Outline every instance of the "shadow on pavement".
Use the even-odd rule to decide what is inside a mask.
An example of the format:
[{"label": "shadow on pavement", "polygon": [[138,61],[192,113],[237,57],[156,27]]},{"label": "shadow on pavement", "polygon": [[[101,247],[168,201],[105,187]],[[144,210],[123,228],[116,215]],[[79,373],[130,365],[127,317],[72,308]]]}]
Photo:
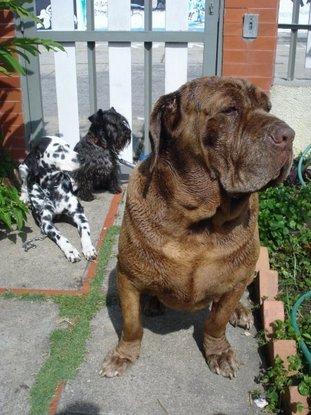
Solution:
[{"label": "shadow on pavement", "polygon": [[[148,329],[154,333],[164,335],[169,333],[187,329],[193,326],[193,337],[199,349],[203,353],[203,334],[204,322],[208,314],[208,309],[204,309],[200,311],[192,313],[174,310],[165,307],[165,312],[161,315],[153,317],[149,317],[142,315],[143,327]],[[118,336],[120,339],[122,327],[122,318],[116,285],[116,269],[114,268],[111,272],[108,278],[108,288],[106,301],[109,317]]]},{"label": "shadow on pavement", "polygon": [[57,415],[99,415],[100,413],[100,408],[96,405],[92,403],[80,401],[78,401],[74,403],[69,405],[63,410],[61,412],[57,412]]}]

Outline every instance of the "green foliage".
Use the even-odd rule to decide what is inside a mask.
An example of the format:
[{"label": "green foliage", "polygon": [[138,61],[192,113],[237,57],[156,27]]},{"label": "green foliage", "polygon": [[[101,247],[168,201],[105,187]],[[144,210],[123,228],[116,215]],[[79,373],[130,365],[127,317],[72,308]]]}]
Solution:
[{"label": "green foliage", "polygon": [[12,173],[15,166],[15,163],[10,154],[3,148],[2,143],[1,136],[0,139],[0,180],[4,178],[9,177]]},{"label": "green foliage", "polygon": [[298,387],[298,389],[301,395],[306,396],[311,396],[311,376],[309,375],[304,375],[302,378]]},{"label": "green foliage", "polygon": [[10,231],[16,226],[19,231],[23,228],[26,219],[27,207],[19,198],[18,190],[14,187],[4,185],[0,183],[0,223],[6,226]]},{"label": "green foliage", "polygon": [[[302,362],[299,356],[288,356],[288,369],[284,368],[284,363],[278,355],[275,359],[274,365],[266,370],[261,376],[260,381],[266,388],[266,396],[268,403],[267,409],[275,414],[280,406],[282,397],[287,387],[295,383],[299,382],[299,391],[302,390],[304,395],[309,396],[310,390],[310,376],[302,376],[301,372],[302,368]],[[291,375],[294,370],[297,374],[295,376]]]},{"label": "green foliage", "polygon": [[[261,243],[268,247],[271,267],[279,272],[279,298],[284,301],[287,315],[285,321],[276,321],[274,325],[274,339],[290,339],[299,340],[290,323],[289,314],[294,303],[300,294],[311,289],[311,263],[310,259],[311,241],[311,182],[303,187],[284,185],[266,190],[260,197],[259,227]],[[298,372],[294,375],[284,369],[282,362],[279,358],[275,359],[275,364],[264,373],[262,380],[266,387],[267,398],[270,411],[276,411],[279,407],[281,397],[285,387],[291,384],[297,384],[301,394],[310,393],[310,376],[306,375],[307,367],[302,355],[289,357],[290,369]],[[300,328],[302,338],[310,348],[311,340],[311,314],[301,309],[298,323]]]},{"label": "green foliage", "polygon": [[274,332],[273,337],[276,339],[281,339],[286,340],[293,339],[297,340],[297,337],[295,332],[291,325],[289,320],[288,319],[284,321],[280,320],[276,320],[273,324],[274,328]]},{"label": "green foliage", "polygon": [[260,380],[262,384],[266,386],[266,396],[268,403],[267,409],[274,413],[279,408],[281,399],[286,387],[291,384],[291,380],[288,376],[287,371],[285,370],[283,362],[278,355],[275,360],[274,365],[266,370],[262,376]]},{"label": "green foliage", "polygon": [[[0,72],[6,75],[10,75],[16,73],[23,75],[26,75],[26,69],[20,62],[18,56],[24,58],[26,62],[30,63],[29,56],[36,56],[40,53],[39,46],[43,47],[45,50],[50,51],[64,50],[63,46],[57,42],[49,39],[31,38],[10,38],[0,43]],[[24,3],[30,3],[30,1],[12,0],[0,0],[0,10],[9,10],[17,15],[22,19],[26,19],[34,21],[36,23],[42,23],[33,13],[21,5]]]},{"label": "green foliage", "polygon": [[311,238],[311,182],[304,187],[288,186],[281,186],[269,189],[262,194],[260,198],[260,205],[259,224],[261,243],[269,248],[271,267],[279,272],[280,279],[279,281],[281,298],[284,302],[288,311],[300,293],[311,289],[311,264],[310,260]]}]

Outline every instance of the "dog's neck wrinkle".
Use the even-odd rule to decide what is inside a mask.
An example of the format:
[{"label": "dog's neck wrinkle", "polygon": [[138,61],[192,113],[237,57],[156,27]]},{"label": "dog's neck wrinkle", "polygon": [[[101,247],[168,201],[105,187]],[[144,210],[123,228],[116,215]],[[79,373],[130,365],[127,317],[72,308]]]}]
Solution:
[{"label": "dog's neck wrinkle", "polygon": [[248,209],[250,194],[235,196],[230,195],[222,188],[217,179],[212,178],[210,173],[203,161],[196,159],[195,163],[191,162],[191,156],[187,157],[178,157],[182,168],[176,168],[175,157],[171,158],[166,154],[165,158],[160,156],[156,171],[158,189],[174,210],[178,209],[187,228],[200,232],[207,230],[212,226],[213,229],[220,231],[222,227],[227,227],[228,225],[240,222],[242,217]]},{"label": "dog's neck wrinkle", "polygon": [[172,155],[167,152],[164,156],[160,155],[156,168],[156,184],[159,191],[167,202],[174,210],[178,209],[182,215],[187,220],[188,224],[194,223],[204,219],[212,217],[215,213],[220,203],[220,194],[218,181],[211,178],[211,175],[203,161],[196,157],[195,162],[189,153],[184,155],[177,154]]}]

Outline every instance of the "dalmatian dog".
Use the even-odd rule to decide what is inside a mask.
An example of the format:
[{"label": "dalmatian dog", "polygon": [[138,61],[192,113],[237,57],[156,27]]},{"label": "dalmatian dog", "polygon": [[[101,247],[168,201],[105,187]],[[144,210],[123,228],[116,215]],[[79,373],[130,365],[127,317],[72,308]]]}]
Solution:
[{"label": "dalmatian dog", "polygon": [[56,243],[70,262],[76,262],[81,259],[79,253],[59,231],[55,226],[53,222],[54,217],[61,214],[69,217],[76,224],[81,240],[82,250],[83,254],[88,261],[96,258],[97,254],[90,237],[90,228],[82,206],[74,193],[76,187],[74,181],[69,173],[78,169],[82,161],[78,154],[70,148],[63,138],[52,136],[41,138],[38,142],[32,145],[30,152],[24,161],[19,167],[19,171],[22,182],[21,193],[21,199],[30,206],[32,212],[35,220],[40,227],[42,233],[46,235]]}]

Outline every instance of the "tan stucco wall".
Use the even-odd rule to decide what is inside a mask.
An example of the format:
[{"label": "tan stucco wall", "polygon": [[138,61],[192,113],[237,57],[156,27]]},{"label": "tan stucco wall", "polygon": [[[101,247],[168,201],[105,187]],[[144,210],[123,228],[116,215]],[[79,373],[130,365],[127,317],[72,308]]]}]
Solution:
[{"label": "tan stucco wall", "polygon": [[272,108],[271,112],[288,123],[295,131],[296,133],[294,144],[294,148],[296,154],[305,149],[307,145],[311,143],[311,86],[296,86],[274,85],[271,90],[271,94]]}]

